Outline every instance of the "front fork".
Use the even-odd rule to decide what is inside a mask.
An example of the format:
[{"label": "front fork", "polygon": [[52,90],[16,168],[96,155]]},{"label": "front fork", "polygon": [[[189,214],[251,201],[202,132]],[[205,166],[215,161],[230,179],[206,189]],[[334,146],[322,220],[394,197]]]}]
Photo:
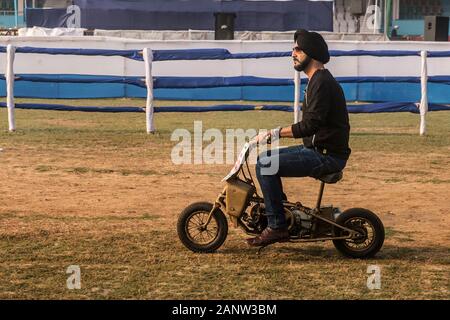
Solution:
[{"label": "front fork", "polygon": [[[215,202],[214,203],[213,207],[208,216],[206,221],[203,225],[203,227],[207,227],[210,222],[212,218],[212,215],[213,213],[216,209],[221,208],[225,209],[226,207],[225,202],[224,200],[226,195],[226,191],[227,187],[225,187],[221,193],[218,196]],[[236,221],[237,223],[237,218]]]},{"label": "front fork", "polygon": [[[203,225],[203,227],[206,227],[210,222],[211,221],[213,212],[217,209],[220,208],[224,214],[227,214],[226,206],[226,202],[225,202],[227,187],[224,187],[223,191],[219,194],[216,200],[213,205],[213,207],[208,216],[206,221]],[[238,227],[239,226],[238,217],[228,214],[228,216],[234,227]]]}]

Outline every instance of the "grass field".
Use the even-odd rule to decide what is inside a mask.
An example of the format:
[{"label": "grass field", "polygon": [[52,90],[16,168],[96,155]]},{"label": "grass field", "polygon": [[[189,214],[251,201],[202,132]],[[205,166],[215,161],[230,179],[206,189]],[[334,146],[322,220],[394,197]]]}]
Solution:
[{"label": "grass field", "polygon": [[[419,116],[407,113],[351,115],[351,145],[353,152],[341,182],[325,188],[324,203],[346,208],[365,207],[377,213],[386,227],[386,244],[377,256],[370,260],[351,260],[340,256],[331,243],[273,245],[259,255],[245,244],[246,234],[230,226],[230,233],[223,247],[215,254],[193,254],[180,244],[176,232],[177,215],[187,205],[196,201],[213,201],[222,188],[221,179],[230,169],[230,165],[173,165],[169,155],[176,142],[169,141],[172,131],[177,128],[192,130],[194,120],[203,120],[203,128],[270,128],[292,122],[292,113],[260,111],[208,113],[158,113],[155,120],[158,133],[146,135],[144,114],[114,114],[16,110],[18,132],[8,134],[6,109],[0,109],[0,226],[0,299],[305,299],[450,299],[450,112],[435,112],[428,115],[428,134],[424,138],[418,135]],[[310,205],[314,203],[319,185],[314,179],[284,179],[288,197]],[[81,269],[81,290],[68,290],[66,268],[71,265],[79,265]],[[378,265],[381,269],[381,290],[369,290],[366,285],[368,265]],[[70,101],[80,105],[143,105],[142,100]],[[299,141],[285,140],[285,146]],[[175,102],[158,102],[159,106]]]}]

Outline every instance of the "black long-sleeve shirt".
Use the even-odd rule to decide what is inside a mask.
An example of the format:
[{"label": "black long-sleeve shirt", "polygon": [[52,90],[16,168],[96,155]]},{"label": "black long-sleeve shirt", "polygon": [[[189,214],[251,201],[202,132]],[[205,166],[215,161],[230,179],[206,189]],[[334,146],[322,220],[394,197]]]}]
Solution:
[{"label": "black long-sleeve shirt", "polygon": [[330,153],[342,159],[348,159],[351,152],[349,145],[349,135],[350,129],[349,120],[345,97],[342,88],[327,69],[319,69],[313,75],[308,83],[303,104],[303,120],[291,126],[294,138],[303,138],[304,147],[316,147],[321,149],[325,149]]}]

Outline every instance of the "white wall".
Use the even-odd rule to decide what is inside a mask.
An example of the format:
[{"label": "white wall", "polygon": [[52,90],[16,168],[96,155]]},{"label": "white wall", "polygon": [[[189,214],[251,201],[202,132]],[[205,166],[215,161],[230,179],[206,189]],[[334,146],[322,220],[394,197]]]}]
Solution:
[{"label": "white wall", "polygon": [[[247,52],[290,51],[293,45],[292,41],[191,41],[187,40],[161,41],[135,40],[103,37],[1,37],[0,46],[5,46],[10,43],[16,46],[25,46],[55,48],[137,49],[147,47],[157,49],[225,48],[234,53]],[[44,73],[67,74],[111,75],[144,76],[144,67],[142,62],[119,57],[54,56],[38,54],[17,54],[15,62],[15,73]],[[153,70],[155,76],[228,76],[249,75],[265,77],[286,78],[292,78],[293,74],[292,63],[290,57],[280,58],[237,60],[193,61],[175,61],[155,62]],[[333,57],[327,67],[336,76],[420,76],[420,56],[414,57]],[[330,50],[422,50],[437,51],[450,50],[450,43],[428,42],[369,42],[347,41],[328,41]],[[429,75],[450,75],[450,58],[434,58],[428,60],[428,67]],[[0,74],[5,72],[5,54],[0,54]]]}]

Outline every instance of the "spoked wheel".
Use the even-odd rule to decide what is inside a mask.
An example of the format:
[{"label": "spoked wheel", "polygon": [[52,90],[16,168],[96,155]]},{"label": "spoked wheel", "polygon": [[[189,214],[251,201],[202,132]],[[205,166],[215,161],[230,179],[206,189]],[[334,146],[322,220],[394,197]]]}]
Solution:
[{"label": "spoked wheel", "polygon": [[[332,240],[337,250],[346,256],[354,258],[369,258],[374,256],[381,248],[384,242],[385,233],[384,231],[384,227],[380,219],[372,212],[366,209],[358,208],[354,208],[345,211],[337,218],[336,223],[358,232],[358,235],[350,239],[338,240]],[[344,236],[348,234],[347,231],[334,227],[334,232],[335,236]]]},{"label": "spoked wheel", "polygon": [[209,214],[213,207],[211,203],[202,202],[198,203],[194,203],[183,210],[178,219],[177,229],[178,235],[182,243],[190,250],[196,252],[202,252],[207,253],[216,251],[224,242],[227,236],[228,228],[226,217],[220,209],[216,209],[213,213],[210,222],[206,224]]}]

